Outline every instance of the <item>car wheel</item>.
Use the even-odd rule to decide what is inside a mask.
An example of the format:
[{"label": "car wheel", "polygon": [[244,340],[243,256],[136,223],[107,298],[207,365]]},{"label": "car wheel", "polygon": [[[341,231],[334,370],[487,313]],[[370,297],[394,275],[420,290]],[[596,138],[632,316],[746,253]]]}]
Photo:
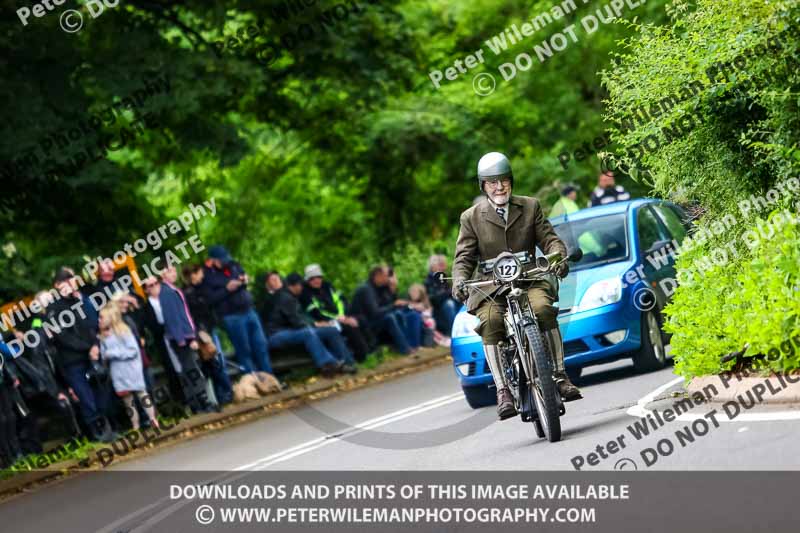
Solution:
[{"label": "car wheel", "polygon": [[633,357],[634,368],[640,372],[647,372],[657,370],[663,368],[666,364],[666,351],[658,312],[654,310],[645,313],[642,318],[641,325],[641,348]]},{"label": "car wheel", "polygon": [[570,381],[574,384],[579,381],[582,374],[582,367],[566,367],[566,373]]},{"label": "car wheel", "polygon": [[467,402],[471,408],[476,409],[496,404],[496,396],[491,388],[485,386],[461,386]]}]

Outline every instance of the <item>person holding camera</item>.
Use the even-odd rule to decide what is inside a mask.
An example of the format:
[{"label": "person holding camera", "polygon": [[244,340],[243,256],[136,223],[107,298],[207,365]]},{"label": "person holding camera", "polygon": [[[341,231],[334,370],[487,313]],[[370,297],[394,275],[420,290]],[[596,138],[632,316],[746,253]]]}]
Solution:
[{"label": "person holding camera", "polygon": [[209,247],[209,256],[205,266],[203,280],[200,290],[221,320],[235,350],[235,356],[244,373],[251,373],[257,370],[273,374],[269,356],[267,340],[260,320],[255,310],[252,296],[247,289],[249,279],[240,264],[234,261],[224,246],[217,245]]},{"label": "person holding camera", "polygon": [[82,300],[79,295],[75,274],[69,268],[63,267],[56,272],[53,283],[60,296],[46,309],[47,322],[59,324],[60,329],[53,334],[53,344],[56,351],[56,364],[69,387],[78,398],[81,416],[89,431],[92,439],[107,443],[114,441],[117,437],[103,412],[108,406],[105,396],[107,376],[100,361],[100,349],[94,322],[91,317],[77,308],[82,308]]}]

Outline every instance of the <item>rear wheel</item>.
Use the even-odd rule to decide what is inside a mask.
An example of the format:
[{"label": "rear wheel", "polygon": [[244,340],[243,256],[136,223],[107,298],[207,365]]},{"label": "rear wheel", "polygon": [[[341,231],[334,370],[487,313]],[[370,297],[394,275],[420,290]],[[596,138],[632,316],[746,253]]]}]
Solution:
[{"label": "rear wheel", "polygon": [[496,396],[488,386],[484,385],[485,386],[461,386],[467,402],[471,408],[476,409],[492,405],[496,403]]},{"label": "rear wheel", "polygon": [[561,432],[557,385],[554,380],[551,358],[545,344],[540,331],[535,324],[530,324],[525,327],[524,332],[527,340],[529,355],[532,359],[537,374],[533,381],[531,392],[543,435],[551,442],[558,442],[561,438]]},{"label": "rear wheel", "polygon": [[652,310],[645,313],[642,318],[641,331],[641,349],[634,355],[633,360],[634,367],[637,371],[646,372],[657,370],[663,368],[666,364],[666,350],[660,324],[659,316],[656,310]]}]

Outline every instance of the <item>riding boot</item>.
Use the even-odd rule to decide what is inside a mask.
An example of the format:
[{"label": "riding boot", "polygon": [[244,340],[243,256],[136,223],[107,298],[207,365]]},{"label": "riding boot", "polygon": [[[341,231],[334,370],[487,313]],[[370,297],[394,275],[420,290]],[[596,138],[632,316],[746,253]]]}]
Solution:
[{"label": "riding boot", "polygon": [[565,402],[581,399],[582,395],[579,388],[570,382],[565,370],[564,359],[563,343],[559,328],[557,327],[547,331],[546,335],[548,339],[553,357],[554,367],[554,377],[558,386],[560,394]]},{"label": "riding boot", "polygon": [[497,412],[500,420],[504,420],[513,417],[517,415],[512,396],[507,385],[502,363],[500,350],[497,345],[484,345],[484,350],[487,362],[497,389]]}]

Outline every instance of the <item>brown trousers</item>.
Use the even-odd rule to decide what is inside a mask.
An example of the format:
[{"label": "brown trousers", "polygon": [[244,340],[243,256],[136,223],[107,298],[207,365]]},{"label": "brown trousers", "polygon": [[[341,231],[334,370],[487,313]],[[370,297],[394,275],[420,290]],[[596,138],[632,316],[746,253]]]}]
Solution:
[{"label": "brown trousers", "polygon": [[[505,296],[497,298],[497,304],[488,299],[482,302],[474,314],[481,320],[475,331],[482,337],[484,345],[495,345],[506,338],[506,331],[504,323],[504,314],[506,310]],[[543,332],[557,327],[557,317],[558,309],[553,305],[556,300],[557,294],[552,284],[545,280],[536,280],[528,289],[528,298],[532,309],[537,319],[540,328]]]}]

